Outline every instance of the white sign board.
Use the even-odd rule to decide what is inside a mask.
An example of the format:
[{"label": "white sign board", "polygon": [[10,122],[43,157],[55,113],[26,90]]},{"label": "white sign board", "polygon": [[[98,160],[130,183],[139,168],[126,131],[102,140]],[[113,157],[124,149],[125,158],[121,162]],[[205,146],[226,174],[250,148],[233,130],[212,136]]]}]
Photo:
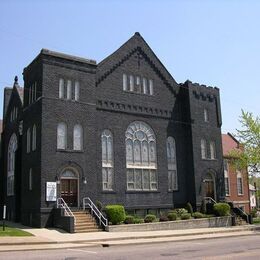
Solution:
[{"label": "white sign board", "polygon": [[46,182],[46,201],[56,201],[57,197],[57,186],[56,182]]}]

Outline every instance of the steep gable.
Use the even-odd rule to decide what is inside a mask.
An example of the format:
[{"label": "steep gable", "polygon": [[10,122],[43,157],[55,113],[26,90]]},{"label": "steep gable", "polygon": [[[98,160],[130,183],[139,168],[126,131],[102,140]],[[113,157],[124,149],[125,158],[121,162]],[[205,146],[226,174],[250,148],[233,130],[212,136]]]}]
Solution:
[{"label": "steep gable", "polygon": [[164,83],[175,95],[178,88],[178,85],[171,75],[164,66],[149,46],[140,34],[137,32],[125,43],[118,49],[113,53],[98,64],[97,69],[97,85],[99,85],[103,80],[120,66],[131,57],[134,56],[136,57],[138,63],[144,59],[148,62],[155,72]]}]

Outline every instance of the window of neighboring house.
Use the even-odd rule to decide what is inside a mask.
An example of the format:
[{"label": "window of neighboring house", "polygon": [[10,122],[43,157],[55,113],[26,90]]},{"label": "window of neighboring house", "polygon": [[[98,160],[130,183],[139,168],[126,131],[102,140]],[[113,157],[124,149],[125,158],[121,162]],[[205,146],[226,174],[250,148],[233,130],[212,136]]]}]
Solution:
[{"label": "window of neighboring house", "polygon": [[31,147],[30,148],[31,144],[31,132],[29,127],[27,130],[27,137],[26,135],[27,139],[27,153],[30,153]]},{"label": "window of neighboring house", "polygon": [[64,123],[59,123],[57,127],[57,149],[66,149],[67,147],[67,125]]},{"label": "window of neighboring house", "polygon": [[208,110],[206,109],[204,109],[204,122],[208,122],[209,121],[208,114]]},{"label": "window of neighboring house", "polygon": [[113,137],[111,131],[106,129],[102,133],[101,139],[102,141],[102,189],[105,190],[113,190],[114,177],[114,173],[113,166],[114,168],[113,155]]},{"label": "window of neighboring house", "polygon": [[178,190],[178,182],[177,173],[176,154],[176,150],[175,141],[173,137],[168,137],[167,140],[167,152],[168,170],[168,189],[169,191]]},{"label": "window of neighboring house", "polygon": [[216,159],[216,152],[215,143],[216,142],[212,141],[210,143],[210,159]]},{"label": "window of neighboring house", "polygon": [[73,131],[73,149],[75,150],[79,150],[77,151],[83,150],[83,131],[82,126],[78,124],[79,125],[75,125]]},{"label": "window of neighboring house", "polygon": [[72,96],[72,84],[71,80],[67,80],[67,99],[70,100],[71,100]]},{"label": "window of neighboring house", "polygon": [[29,183],[29,190],[31,191],[32,190],[33,182],[32,169],[30,169],[29,172],[29,181],[28,179]]},{"label": "window of neighboring house", "polygon": [[17,148],[17,138],[15,134],[13,134],[10,139],[9,142],[8,146],[7,163],[7,196],[11,196],[14,195],[14,182],[15,164],[15,155]]},{"label": "window of neighboring house", "polygon": [[206,145],[207,147],[206,140],[205,139],[201,139],[201,157],[202,159],[206,159],[207,157],[207,148]]},{"label": "window of neighboring house", "polygon": [[224,166],[224,170],[225,186],[225,192],[226,196],[230,196],[230,184],[229,179],[228,164],[227,159],[225,159],[223,160]]},{"label": "window of neighboring house", "polygon": [[36,125],[33,126],[32,135],[32,151],[35,151],[36,149],[36,137],[37,139],[36,134]]},{"label": "window of neighboring house", "polygon": [[239,195],[243,195],[243,183],[242,176],[241,172],[237,171],[237,194]]},{"label": "window of neighboring house", "polygon": [[64,79],[60,78],[59,81],[59,98],[61,99],[65,98],[64,97],[65,90]]},{"label": "window of neighboring house", "polygon": [[139,121],[135,121],[129,125],[127,129],[125,134],[126,138],[126,157],[127,179],[127,190],[158,190],[158,184],[156,172],[157,168],[156,143],[155,135],[151,127],[147,124]]},{"label": "window of neighboring house", "polygon": [[76,81],[75,84],[75,101],[79,101],[80,93],[80,85],[78,81]]}]

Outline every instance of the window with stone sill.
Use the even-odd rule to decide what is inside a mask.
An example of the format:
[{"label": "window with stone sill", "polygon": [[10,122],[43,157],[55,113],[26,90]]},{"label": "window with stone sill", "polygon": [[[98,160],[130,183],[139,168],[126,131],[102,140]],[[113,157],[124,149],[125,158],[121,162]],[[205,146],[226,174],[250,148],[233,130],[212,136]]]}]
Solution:
[{"label": "window with stone sill", "polygon": [[[62,99],[79,101],[80,97],[80,85],[79,81],[73,81],[70,79],[66,80],[62,78],[60,78],[59,81],[59,99]],[[73,94],[74,92],[74,96]],[[65,95],[66,93],[66,97]]]},{"label": "window with stone sill", "polygon": [[241,172],[237,171],[237,194],[239,195],[243,195],[243,183],[242,176]]},{"label": "window with stone sill", "polygon": [[158,189],[157,173],[156,144],[156,140],[155,135],[153,131],[149,125],[143,122],[135,121],[129,125],[126,131],[126,150],[127,186],[127,190],[140,191],[145,190],[149,191]]},{"label": "window with stone sill", "polygon": [[135,93],[141,94],[152,95],[154,94],[154,90],[153,81],[152,79],[148,79],[139,75],[131,75],[123,74],[123,90],[125,91],[129,91]]}]

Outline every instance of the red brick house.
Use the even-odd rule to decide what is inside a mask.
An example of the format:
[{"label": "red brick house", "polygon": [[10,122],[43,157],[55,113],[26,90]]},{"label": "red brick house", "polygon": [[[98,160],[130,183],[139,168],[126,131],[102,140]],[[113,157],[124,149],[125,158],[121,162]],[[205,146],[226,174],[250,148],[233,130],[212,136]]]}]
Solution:
[{"label": "red brick house", "polygon": [[229,133],[225,134],[222,134],[223,158],[224,166],[225,188],[226,200],[232,202],[235,206],[240,208],[248,214],[250,211],[249,186],[248,181],[248,174],[247,169],[240,170],[236,169],[231,165],[230,160],[232,157],[228,154],[233,150],[239,150],[243,149],[238,141]]}]

